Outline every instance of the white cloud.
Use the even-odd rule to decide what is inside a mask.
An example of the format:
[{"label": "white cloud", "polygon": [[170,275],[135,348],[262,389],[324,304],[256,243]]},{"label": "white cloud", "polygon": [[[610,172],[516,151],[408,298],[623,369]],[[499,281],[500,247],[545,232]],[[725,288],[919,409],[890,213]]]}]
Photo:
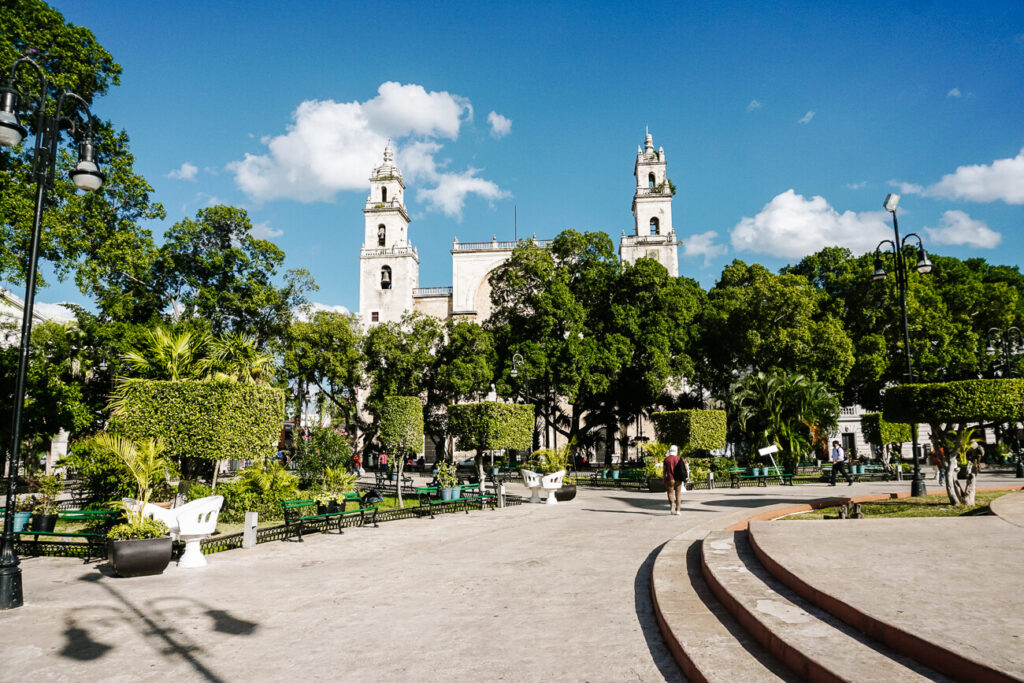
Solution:
[{"label": "white cloud", "polygon": [[492,110],[488,115],[487,120],[491,127],[491,136],[495,138],[499,138],[503,137],[511,132],[512,120]]},{"label": "white cloud", "polygon": [[510,194],[491,181],[476,177],[477,169],[471,168],[462,173],[443,173],[438,175],[436,179],[437,185],[433,188],[426,188],[418,190],[417,195],[418,200],[427,202],[430,208],[441,211],[447,215],[460,219],[467,194],[476,194],[490,202],[511,196]]},{"label": "white cloud", "polygon": [[810,122],[814,117],[817,113],[814,111],[808,111],[803,117],[798,120],[798,124],[806,124]]},{"label": "white cloud", "polygon": [[860,181],[862,182],[850,183],[847,184],[847,188],[854,190],[858,190],[862,189],[867,186],[867,181]]},{"label": "white cloud", "polygon": [[925,189],[922,185],[898,181],[894,180],[890,180],[888,184],[891,186],[898,188],[900,194],[915,195],[925,194]]},{"label": "white cloud", "polygon": [[271,228],[268,221],[252,224],[251,236],[257,239],[264,240],[268,240],[282,235],[284,230]]},{"label": "white cloud", "polygon": [[972,165],[958,167],[955,172],[946,175],[937,183],[929,187],[924,193],[929,196],[958,199],[979,202],[990,202],[1000,200],[1010,204],[1024,204],[1024,148],[1016,157],[996,160],[989,165]]},{"label": "white cloud", "polygon": [[711,259],[725,253],[728,248],[724,245],[714,243],[718,235],[716,231],[712,230],[703,233],[691,235],[683,240],[683,249],[685,257],[691,257],[704,256],[704,266],[709,265]]},{"label": "white cloud", "polygon": [[958,87],[954,87],[947,92],[946,97],[949,98],[961,98],[962,94]]},{"label": "white cloud", "polygon": [[923,230],[931,241],[939,244],[950,245],[965,245],[980,248],[994,249],[1002,240],[1001,234],[990,229],[984,221],[973,219],[963,211],[955,210],[950,210],[945,212],[940,220],[940,226],[935,228],[925,226]]},{"label": "white cloud", "polygon": [[76,320],[76,313],[62,304],[34,302],[34,312],[56,322],[70,322]]},{"label": "white cloud", "polygon": [[183,162],[181,166],[177,169],[170,171],[167,175],[168,178],[190,181],[194,181],[198,171],[198,167],[188,162]]},{"label": "white cloud", "polygon": [[746,112],[751,112],[761,108],[765,105],[756,99],[752,99],[746,108]]},{"label": "white cloud", "polygon": [[317,302],[310,302],[302,306],[296,308],[292,311],[296,318],[304,322],[309,321],[314,314],[319,311],[326,311],[339,313],[346,315],[351,313],[347,307],[340,305],[330,305]]},{"label": "white cloud", "polygon": [[776,196],[754,218],[744,217],[731,231],[731,243],[738,252],[743,250],[785,258],[799,258],[828,246],[845,246],[858,253],[873,250],[879,241],[891,236],[891,228],[886,221],[888,215],[884,210],[858,213],[847,211],[840,214],[822,197],[816,195],[809,200],[791,189]]},{"label": "white cloud", "polygon": [[[460,215],[466,194],[479,194],[488,200],[505,196],[495,183],[474,176],[476,171],[451,174],[439,173],[436,156],[443,148],[440,140],[456,140],[463,122],[473,119],[473,109],[468,99],[448,92],[429,92],[419,85],[384,82],[378,89],[378,95],[364,102],[304,101],[294,111],[286,133],[261,139],[268,149],[265,154],[246,154],[244,159],[227,164],[238,186],[245,194],[258,203],[276,199],[292,199],[305,202],[331,201],[338,191],[366,191],[369,171],[380,163],[382,151],[389,137],[395,142],[397,162],[410,179],[438,183],[434,188],[426,188],[428,201],[437,202]],[[453,179],[468,177],[473,181],[461,183],[462,191],[452,194]]]}]

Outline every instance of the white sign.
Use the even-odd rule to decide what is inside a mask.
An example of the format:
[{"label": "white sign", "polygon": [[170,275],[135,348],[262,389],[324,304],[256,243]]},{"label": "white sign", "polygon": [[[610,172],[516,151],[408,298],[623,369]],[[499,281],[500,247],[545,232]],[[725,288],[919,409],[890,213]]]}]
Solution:
[{"label": "white sign", "polygon": [[778,445],[771,445],[758,450],[758,453],[763,456],[775,453],[779,451]]}]

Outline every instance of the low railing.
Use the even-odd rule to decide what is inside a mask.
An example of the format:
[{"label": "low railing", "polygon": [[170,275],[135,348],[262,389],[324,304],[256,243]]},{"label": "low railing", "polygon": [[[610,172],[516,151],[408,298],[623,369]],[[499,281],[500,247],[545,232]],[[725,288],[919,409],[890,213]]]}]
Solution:
[{"label": "low railing", "polygon": [[404,247],[394,246],[390,247],[361,248],[360,256],[379,256],[402,255],[408,254],[419,255],[415,247],[403,246]]},{"label": "low railing", "polygon": [[[455,242],[451,251],[470,251],[493,250],[512,250],[520,243],[516,241],[499,241],[493,240],[488,242]],[[542,240],[533,239],[520,241],[531,241],[538,246],[542,248],[548,248],[553,240]]]},{"label": "low railing", "polygon": [[413,289],[413,296],[416,297],[439,296],[451,296],[453,293],[453,286],[442,286],[440,287],[422,287]]},{"label": "low railing", "polygon": [[622,237],[621,243],[627,246],[649,244],[655,244],[662,245],[668,243],[672,243],[675,239],[675,233],[670,233],[661,235],[627,235]]}]

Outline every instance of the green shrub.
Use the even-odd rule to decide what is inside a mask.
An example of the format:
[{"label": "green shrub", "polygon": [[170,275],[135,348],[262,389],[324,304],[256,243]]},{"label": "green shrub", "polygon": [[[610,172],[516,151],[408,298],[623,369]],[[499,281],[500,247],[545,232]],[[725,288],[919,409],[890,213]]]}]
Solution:
[{"label": "green shrub", "polygon": [[338,428],[321,426],[301,428],[297,434],[296,443],[297,473],[305,485],[311,486],[321,481],[327,469],[344,469],[350,467],[353,450],[346,433]]},{"label": "green shrub", "polygon": [[272,387],[228,381],[177,381],[134,380],[119,387],[115,410],[109,429],[134,440],[161,437],[167,446],[167,455],[176,459],[192,457],[210,460],[236,459],[271,459],[280,433],[284,410],[284,392]]},{"label": "green shrub", "polygon": [[865,439],[868,443],[881,446],[896,443],[903,443],[912,441],[912,429],[910,424],[898,422],[889,422],[884,419],[881,413],[864,414],[861,418],[862,431]]},{"label": "green shrub", "polygon": [[194,482],[188,487],[187,496],[188,501],[191,501],[207,497],[212,495],[212,490],[210,486],[199,482]]},{"label": "green shrub", "polygon": [[452,405],[448,408],[450,433],[456,438],[457,450],[468,451],[500,450],[505,449],[529,449],[532,445],[533,432],[535,419],[534,406],[527,404],[511,404],[491,402]]},{"label": "green shrub", "polygon": [[225,498],[220,518],[227,522],[244,522],[245,511],[257,511],[261,519],[273,520],[282,518],[281,500],[294,499],[298,497],[298,479],[278,463],[273,463],[264,470],[258,466],[249,467],[241,471],[235,480],[217,485],[215,492]]},{"label": "green shrub", "polygon": [[423,453],[424,435],[423,406],[419,397],[411,396],[389,396],[384,399],[378,419],[379,432],[378,437],[383,446],[394,453],[399,458],[404,458],[409,453]]},{"label": "green shrub", "polygon": [[159,538],[168,535],[168,528],[164,522],[150,518],[146,518],[133,524],[124,523],[113,526],[107,534],[107,538],[111,540],[121,540],[140,539]]},{"label": "green shrub", "polygon": [[68,454],[61,460],[61,464],[76,478],[80,479],[88,501],[92,503],[103,502],[134,496],[136,491],[135,481],[125,465],[116,455],[94,445],[91,439],[74,440],[70,445]]},{"label": "green shrub", "polygon": [[657,412],[651,415],[659,443],[676,444],[681,455],[698,451],[708,451],[723,448],[726,443],[726,413],[722,410],[677,410],[679,411]]},{"label": "green shrub", "polygon": [[913,423],[969,422],[994,420],[1017,421],[1024,412],[1024,379],[993,379],[989,380],[971,380],[926,384],[909,384],[889,388],[884,397],[884,419],[893,422]]}]

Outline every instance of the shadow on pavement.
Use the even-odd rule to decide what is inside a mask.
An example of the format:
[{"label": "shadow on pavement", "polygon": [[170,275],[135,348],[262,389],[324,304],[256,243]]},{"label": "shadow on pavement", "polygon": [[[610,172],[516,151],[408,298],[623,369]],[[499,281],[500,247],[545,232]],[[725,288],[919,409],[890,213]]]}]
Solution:
[{"label": "shadow on pavement", "polygon": [[686,681],[671,655],[659,629],[651,598],[651,581],[653,566],[658,554],[664,546],[664,543],[653,550],[639,567],[634,580],[634,594],[636,615],[653,661],[666,681]]},{"label": "shadow on pavement", "polygon": [[[246,636],[252,634],[260,624],[235,617],[225,610],[215,609],[204,603],[188,597],[168,597],[151,599],[144,608],[129,601],[106,577],[107,571],[101,566],[98,573],[83,576],[80,580],[94,583],[104,589],[121,604],[123,608],[105,605],[76,607],[67,617],[64,635],[67,641],[59,653],[64,657],[84,662],[99,659],[114,649],[115,645],[109,645],[101,641],[103,629],[114,629],[126,624],[135,629],[146,639],[157,639],[154,650],[166,657],[177,657],[191,666],[199,678],[216,683],[223,680],[197,658],[196,653],[202,652],[202,647],[180,632],[183,621],[201,615],[211,620],[210,630],[232,635]],[[116,631],[111,631],[111,639],[116,641]],[[92,628],[92,633],[85,627],[86,623]]]}]

